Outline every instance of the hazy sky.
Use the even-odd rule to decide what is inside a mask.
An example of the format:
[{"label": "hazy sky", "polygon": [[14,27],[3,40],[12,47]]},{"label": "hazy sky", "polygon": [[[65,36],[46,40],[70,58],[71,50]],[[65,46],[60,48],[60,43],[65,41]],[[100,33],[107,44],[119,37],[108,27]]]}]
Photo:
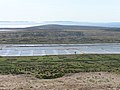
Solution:
[{"label": "hazy sky", "polygon": [[112,21],[120,21],[120,0],[0,0],[0,21],[91,21],[96,22],[103,21],[107,22]]}]

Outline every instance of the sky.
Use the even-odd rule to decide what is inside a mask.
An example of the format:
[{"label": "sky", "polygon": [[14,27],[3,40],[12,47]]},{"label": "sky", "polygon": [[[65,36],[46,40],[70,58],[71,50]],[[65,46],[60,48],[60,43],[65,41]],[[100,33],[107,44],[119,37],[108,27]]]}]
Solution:
[{"label": "sky", "polygon": [[120,22],[120,0],[0,0],[0,21],[35,21],[39,22],[44,21],[74,21],[91,22]]}]

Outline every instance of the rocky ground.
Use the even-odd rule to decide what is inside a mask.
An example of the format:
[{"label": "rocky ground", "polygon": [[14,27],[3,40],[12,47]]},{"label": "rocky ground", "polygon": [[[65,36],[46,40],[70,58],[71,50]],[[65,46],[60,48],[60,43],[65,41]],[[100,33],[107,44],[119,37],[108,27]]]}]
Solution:
[{"label": "rocky ground", "polygon": [[68,74],[63,77],[55,79],[38,79],[31,76],[25,75],[0,75],[0,90],[120,90],[120,75],[111,73],[101,72],[92,72],[90,73],[82,73],[72,74]]}]

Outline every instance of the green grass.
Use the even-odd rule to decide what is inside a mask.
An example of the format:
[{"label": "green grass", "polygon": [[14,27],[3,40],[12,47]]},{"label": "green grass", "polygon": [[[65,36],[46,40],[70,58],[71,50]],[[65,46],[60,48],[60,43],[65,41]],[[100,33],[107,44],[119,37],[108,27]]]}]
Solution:
[{"label": "green grass", "polygon": [[53,56],[49,56],[31,57],[0,57],[0,74],[29,74],[34,76],[38,78],[49,79],[61,77],[67,73],[71,73],[86,72],[111,72],[120,73],[120,55],[89,55],[85,54],[87,55],[69,55]]}]

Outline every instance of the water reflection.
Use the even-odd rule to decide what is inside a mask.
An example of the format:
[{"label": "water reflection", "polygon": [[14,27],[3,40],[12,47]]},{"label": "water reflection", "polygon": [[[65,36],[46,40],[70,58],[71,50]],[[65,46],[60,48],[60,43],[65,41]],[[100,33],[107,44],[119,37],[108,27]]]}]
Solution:
[{"label": "water reflection", "polygon": [[103,44],[28,44],[12,45],[13,44],[9,45],[0,45],[0,56],[36,56],[51,55],[60,55],[75,54],[120,54],[120,45],[119,43],[115,43],[107,44],[109,43],[105,43]]}]

